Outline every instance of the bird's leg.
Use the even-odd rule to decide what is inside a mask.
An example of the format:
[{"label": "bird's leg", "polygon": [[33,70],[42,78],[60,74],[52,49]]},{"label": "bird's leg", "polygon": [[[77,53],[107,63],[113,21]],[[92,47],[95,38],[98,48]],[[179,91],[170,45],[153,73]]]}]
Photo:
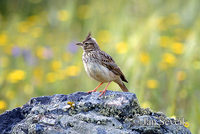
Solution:
[{"label": "bird's leg", "polygon": [[100,83],[94,90],[88,92],[88,93],[95,92],[96,92],[96,91],[103,83],[104,82]]},{"label": "bird's leg", "polygon": [[105,95],[106,92],[108,87],[111,82],[109,82],[103,91],[100,91],[101,93],[99,96]]}]

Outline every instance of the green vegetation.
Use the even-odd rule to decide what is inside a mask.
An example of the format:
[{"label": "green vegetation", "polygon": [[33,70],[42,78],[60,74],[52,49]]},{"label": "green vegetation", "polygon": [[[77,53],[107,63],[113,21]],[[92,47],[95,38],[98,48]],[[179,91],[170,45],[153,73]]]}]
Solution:
[{"label": "green vegetation", "polygon": [[[98,83],[88,77],[83,67],[81,58],[82,54],[82,50],[73,44],[78,41],[82,41],[87,35],[90,30],[102,49],[111,55],[115,60],[129,81],[127,85],[130,91],[136,93],[140,102],[143,107],[150,107],[157,111],[159,110],[165,112],[168,116],[179,117],[184,117],[193,133],[200,133],[199,127],[200,123],[200,47],[199,43],[200,31],[199,0],[193,0],[189,1],[183,0],[169,0],[163,1],[151,0],[147,1],[143,0],[139,1],[133,0],[109,0],[94,1],[62,0],[58,1],[50,0],[1,0],[0,3],[0,112],[22,105],[32,97],[57,94],[68,94],[77,91],[89,91],[96,87]],[[119,87],[114,83],[109,86],[109,90],[114,90],[121,91]]]}]

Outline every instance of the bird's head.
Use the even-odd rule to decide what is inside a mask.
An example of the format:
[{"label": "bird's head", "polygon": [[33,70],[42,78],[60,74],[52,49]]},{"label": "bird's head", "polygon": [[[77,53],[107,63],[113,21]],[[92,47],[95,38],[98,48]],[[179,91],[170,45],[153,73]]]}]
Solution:
[{"label": "bird's head", "polygon": [[92,51],[99,50],[100,49],[95,39],[91,37],[91,33],[89,33],[85,40],[82,42],[77,43],[75,44],[82,47],[84,51]]}]

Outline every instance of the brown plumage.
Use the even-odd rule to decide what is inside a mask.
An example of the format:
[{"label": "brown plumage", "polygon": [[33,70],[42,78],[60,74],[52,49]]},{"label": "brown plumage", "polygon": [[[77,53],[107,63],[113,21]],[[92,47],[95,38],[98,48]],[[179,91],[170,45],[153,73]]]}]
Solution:
[{"label": "brown plumage", "polygon": [[124,85],[123,81],[128,83],[128,82],[124,75],[111,56],[109,55],[105,52],[101,50],[100,49],[95,39],[91,37],[91,34],[89,33],[85,40],[82,42],[76,44],[80,46],[84,49],[82,50],[84,50],[82,58],[84,65],[84,67],[88,75],[92,78],[102,83],[100,84],[100,85],[90,92],[95,92],[98,87],[102,84],[108,82],[108,84],[101,94],[100,96],[104,94],[105,94],[106,91],[109,84],[113,81],[119,85],[121,89],[125,92],[128,92],[128,90],[126,86]]},{"label": "brown plumage", "polygon": [[102,56],[102,60],[100,61],[102,61],[102,65],[107,67],[108,69],[114,73],[114,74],[119,75],[122,80],[123,81],[128,83],[128,82],[125,77],[121,70],[120,69],[116,64],[115,62],[110,55],[109,55],[103,51],[102,50],[99,54]]}]

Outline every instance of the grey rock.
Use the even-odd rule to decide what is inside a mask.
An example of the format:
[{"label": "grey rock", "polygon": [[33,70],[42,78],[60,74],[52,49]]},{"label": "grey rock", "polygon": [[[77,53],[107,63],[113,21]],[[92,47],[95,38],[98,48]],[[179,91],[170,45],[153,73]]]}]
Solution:
[{"label": "grey rock", "polygon": [[145,109],[141,108],[138,102],[136,95],[132,93],[126,92],[121,92],[107,91],[105,96],[100,97],[98,92],[93,93],[77,92],[72,94],[66,95],[61,95],[45,96],[34,98],[21,107],[8,111],[0,115],[0,133],[5,134],[73,134],[165,134],[191,134],[191,132],[180,122],[177,124],[174,119],[166,117],[163,113],[159,112],[153,112],[149,109]]}]

